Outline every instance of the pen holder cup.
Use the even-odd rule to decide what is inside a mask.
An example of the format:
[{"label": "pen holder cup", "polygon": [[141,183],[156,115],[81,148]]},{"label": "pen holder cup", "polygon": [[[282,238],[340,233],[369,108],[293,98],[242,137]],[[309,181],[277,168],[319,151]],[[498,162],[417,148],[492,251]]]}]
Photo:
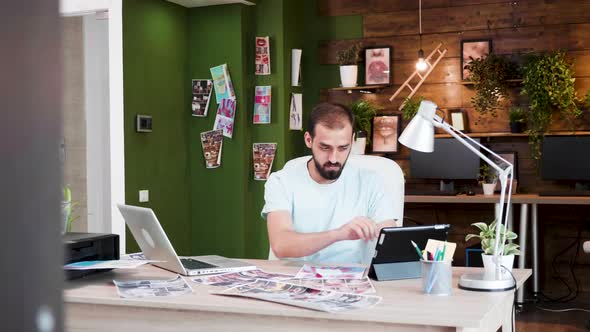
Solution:
[{"label": "pen holder cup", "polygon": [[451,294],[452,286],[452,267],[451,262],[443,261],[427,261],[421,260],[423,290],[425,294],[438,295],[442,296]]}]

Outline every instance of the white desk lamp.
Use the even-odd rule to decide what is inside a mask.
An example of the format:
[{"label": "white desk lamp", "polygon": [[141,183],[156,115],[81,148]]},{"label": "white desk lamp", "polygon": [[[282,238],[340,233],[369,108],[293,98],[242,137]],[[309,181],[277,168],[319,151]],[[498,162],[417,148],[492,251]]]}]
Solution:
[{"label": "white desk lamp", "polygon": [[[499,252],[500,244],[505,242],[505,237],[501,239],[500,234],[501,225],[507,226],[512,188],[513,165],[495,153],[445,122],[440,116],[436,115],[437,105],[431,101],[423,100],[417,113],[407,126],[399,138],[399,142],[411,149],[422,152],[432,152],[434,145],[434,128],[441,128],[464,145],[497,171],[501,187],[501,191],[497,218],[499,222],[496,228],[494,247],[493,261],[496,266],[494,275],[488,275],[484,273],[462,275],[459,281],[459,287],[466,290],[483,291],[503,291],[516,288],[514,282],[510,274],[502,272],[501,262],[504,246],[502,246],[502,252]],[[469,142],[479,147],[508,166],[502,168],[473,146]],[[506,204],[506,210],[504,214]]]}]

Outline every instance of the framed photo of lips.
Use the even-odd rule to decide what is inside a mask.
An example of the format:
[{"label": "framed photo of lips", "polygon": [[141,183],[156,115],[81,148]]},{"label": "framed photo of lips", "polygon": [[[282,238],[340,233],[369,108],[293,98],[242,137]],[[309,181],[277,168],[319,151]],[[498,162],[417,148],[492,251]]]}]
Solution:
[{"label": "framed photo of lips", "polygon": [[394,154],[399,152],[398,138],[400,129],[400,115],[378,115],[373,118],[372,135],[372,153],[379,153]]},{"label": "framed photo of lips", "polygon": [[392,76],[391,65],[392,48],[388,45],[383,47],[374,47],[365,49],[365,85],[390,85]]}]

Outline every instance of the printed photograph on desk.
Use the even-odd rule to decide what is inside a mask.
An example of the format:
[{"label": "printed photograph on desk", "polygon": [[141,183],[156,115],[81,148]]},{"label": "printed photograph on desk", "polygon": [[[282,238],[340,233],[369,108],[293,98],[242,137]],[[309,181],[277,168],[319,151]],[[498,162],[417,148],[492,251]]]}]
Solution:
[{"label": "printed photograph on desk", "polygon": [[365,271],[365,267],[359,266],[337,266],[333,267],[327,266],[317,266],[305,264],[299,271],[294,278],[303,279],[363,279]]},{"label": "printed photograph on desk", "polygon": [[302,130],[302,93],[292,93],[291,95],[290,112],[289,117],[290,115],[289,128],[291,130]]},{"label": "printed photograph on desk", "polygon": [[255,86],[255,99],[253,121],[254,124],[271,124],[271,86]]},{"label": "printed photograph on desk", "polygon": [[258,280],[256,282],[228,289],[221,292],[214,292],[211,294],[221,295],[246,297],[296,306],[314,310],[330,312],[339,312],[369,308],[377,304],[381,301],[381,297],[370,295],[366,295],[336,292],[336,291],[323,290],[291,284],[280,281]]},{"label": "printed photograph on desk", "polygon": [[213,81],[213,85],[215,92],[216,97],[216,101],[219,105],[222,99],[235,99],[235,94],[229,71],[226,64],[223,64],[218,66],[210,68],[211,73]]},{"label": "printed photograph on desk", "polygon": [[123,298],[135,298],[154,297],[177,296],[192,293],[192,289],[188,283],[180,276],[176,276],[175,278],[168,280],[146,280],[124,281],[119,281],[113,280],[113,282],[116,286],[119,296]]},{"label": "printed photograph on desk", "polygon": [[256,51],[255,58],[255,75],[271,75],[270,62],[270,49],[269,36],[263,37],[256,37],[255,46]]},{"label": "printed photograph on desk", "polygon": [[212,80],[192,79],[192,103],[191,107],[192,111],[192,115],[198,117],[206,117],[207,115],[212,88]]},{"label": "printed photograph on desk", "polygon": [[281,281],[307,287],[316,288],[324,290],[332,290],[346,293],[363,294],[377,293],[368,277],[360,279],[286,279]]},{"label": "printed photograph on desk", "polygon": [[292,278],[294,276],[290,275],[277,273],[271,273],[258,269],[239,272],[233,272],[222,274],[209,276],[197,277],[192,279],[193,282],[205,285],[216,286],[234,287],[236,286],[254,282],[258,279],[273,280],[283,280]]},{"label": "printed photograph on desk", "polygon": [[372,135],[372,152],[377,153],[386,153],[391,154],[399,152],[398,139],[400,128],[400,115],[378,115],[373,118]]},{"label": "printed photograph on desk", "polygon": [[213,130],[222,129],[223,131],[223,136],[230,138],[232,138],[234,129],[234,121],[236,106],[236,101],[232,99],[222,99],[221,103],[219,104],[213,128]]},{"label": "printed photograph on desk", "polygon": [[205,163],[206,168],[218,168],[221,164],[221,157],[223,141],[223,130],[214,130],[210,131],[200,133],[201,141]]},{"label": "printed photograph on desk", "polygon": [[254,180],[261,180],[259,181],[267,180],[270,174],[275,156],[277,147],[277,143],[253,143],[253,158]]}]

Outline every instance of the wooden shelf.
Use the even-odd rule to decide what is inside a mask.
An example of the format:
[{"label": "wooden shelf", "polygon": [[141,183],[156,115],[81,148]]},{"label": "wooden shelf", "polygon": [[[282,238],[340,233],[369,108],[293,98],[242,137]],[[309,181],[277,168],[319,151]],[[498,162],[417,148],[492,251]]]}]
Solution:
[{"label": "wooden shelf", "polygon": [[371,86],[366,86],[346,87],[331,88],[328,90],[335,91],[346,91],[346,93],[351,94],[352,92],[357,90],[362,93],[365,91],[368,93],[373,93],[378,90],[380,90],[384,88],[389,87],[389,85],[369,85]]},{"label": "wooden shelf", "polygon": [[[497,137],[528,137],[528,134],[524,133],[497,132],[491,132],[489,133],[464,133],[468,136],[474,138]],[[590,131],[556,131],[554,132],[548,132],[544,134],[547,136],[590,136]],[[448,134],[435,134],[435,138],[447,138],[452,136]]]},{"label": "wooden shelf", "polygon": [[[505,80],[509,83],[516,85],[521,84],[523,81],[523,79],[508,79],[510,80]],[[474,83],[470,81],[461,81],[460,84],[465,85],[474,85]]]}]

